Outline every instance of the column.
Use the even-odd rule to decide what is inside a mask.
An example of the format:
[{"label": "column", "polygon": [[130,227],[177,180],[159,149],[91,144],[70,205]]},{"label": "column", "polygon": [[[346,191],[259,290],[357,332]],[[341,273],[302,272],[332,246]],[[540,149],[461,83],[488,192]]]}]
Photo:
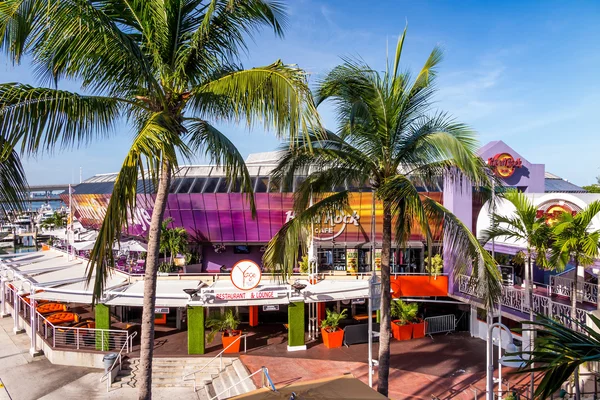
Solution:
[{"label": "column", "polygon": [[6,296],[7,292],[6,287],[6,279],[4,278],[0,278],[0,319],[9,315],[6,311]]},{"label": "column", "polygon": [[30,298],[30,319],[31,335],[30,339],[31,341],[30,348],[30,352],[29,350],[31,356],[36,356],[41,353],[37,350],[36,340],[37,341],[37,329],[36,306],[36,301]]},{"label": "column", "polygon": [[325,319],[326,315],[326,303],[324,302],[321,302],[317,303],[317,324],[320,330],[321,322],[321,321]]},{"label": "column", "polygon": [[96,332],[96,349],[103,351],[109,351],[110,348],[109,343],[109,334],[108,330],[110,329],[110,306],[101,303],[95,304],[95,322],[97,331]]},{"label": "column", "polygon": [[204,307],[199,306],[189,307],[187,309],[188,335],[188,354],[190,355],[205,354],[205,316]]},{"label": "column", "polygon": [[249,306],[249,326],[252,327],[258,326],[259,322],[258,317],[258,310],[259,312],[258,306]]},{"label": "column", "polygon": [[18,293],[15,289],[13,292],[13,320],[14,324],[13,331],[16,334],[21,332],[19,321],[19,297]]},{"label": "column", "polygon": [[305,302],[293,302],[288,305],[288,351],[306,350],[305,339]]}]

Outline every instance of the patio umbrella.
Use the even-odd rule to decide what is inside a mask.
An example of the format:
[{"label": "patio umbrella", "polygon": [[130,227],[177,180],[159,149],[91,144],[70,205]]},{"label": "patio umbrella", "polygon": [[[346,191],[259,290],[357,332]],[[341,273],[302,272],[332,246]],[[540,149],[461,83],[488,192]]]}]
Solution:
[{"label": "patio umbrella", "polygon": [[144,243],[137,240],[130,240],[128,241],[119,242],[112,248],[115,250],[119,250],[127,252],[146,252],[147,250],[147,244]]}]

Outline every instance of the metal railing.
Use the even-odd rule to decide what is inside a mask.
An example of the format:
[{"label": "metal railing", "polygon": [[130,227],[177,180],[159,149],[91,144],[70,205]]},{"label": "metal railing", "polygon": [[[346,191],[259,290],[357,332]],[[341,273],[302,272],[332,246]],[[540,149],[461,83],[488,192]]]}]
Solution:
[{"label": "metal railing", "polygon": [[453,313],[449,315],[445,315],[425,318],[425,334],[428,335],[433,339],[432,335],[439,333],[448,333],[452,332],[456,330],[456,317]]},{"label": "metal railing", "polygon": [[[229,397],[231,395],[230,390],[247,380],[251,378],[257,374],[262,372],[262,388],[266,387],[265,383],[268,383],[268,385],[272,391],[276,392],[277,391],[268,373],[268,369],[264,366],[258,370],[236,383],[218,393],[215,394],[215,396],[211,397],[210,400],[214,400],[220,398],[218,397],[227,392]],[[266,382],[265,381],[266,378]]]},{"label": "metal railing", "polygon": [[[563,296],[571,298],[572,292],[573,279],[572,279],[557,275],[550,277],[550,288],[551,294],[556,295]],[[598,298],[598,285],[578,280],[577,285],[577,300],[597,304]]]},{"label": "metal railing", "polygon": [[227,349],[228,349],[244,337],[244,354],[247,350],[247,334],[243,334],[238,337],[214,357],[208,361],[209,362],[198,370],[194,371],[183,376],[183,381],[186,381],[189,376],[194,376],[194,380],[193,384],[194,388],[194,392],[196,392],[196,375],[204,370],[211,365],[213,361],[219,358],[219,372],[223,372],[223,355]]},{"label": "metal railing", "polygon": [[107,381],[107,392],[109,392],[112,382],[112,378],[111,374],[118,362],[119,370],[123,369],[122,368],[122,359],[123,351],[127,348],[126,354],[132,348],[133,344],[133,339],[137,336],[137,332],[133,332],[132,334],[128,336],[128,340],[124,343],[119,352],[116,359],[106,373],[101,377],[100,382],[102,383],[106,377]]},{"label": "metal railing", "polygon": [[[532,303],[531,307],[525,290],[516,289],[512,287],[502,286],[502,295],[500,301],[502,306],[524,313],[528,313],[530,309],[537,313],[542,314],[550,318],[557,319],[563,324],[567,324],[567,318],[571,312],[571,306],[554,301],[549,297],[536,294],[532,294]],[[470,277],[462,274],[459,278],[459,283],[458,288],[461,293],[471,296],[482,298],[482,292],[483,288],[478,286],[477,282]],[[586,317],[587,313],[584,309],[576,308],[576,314],[577,318],[582,324],[586,324]]]}]

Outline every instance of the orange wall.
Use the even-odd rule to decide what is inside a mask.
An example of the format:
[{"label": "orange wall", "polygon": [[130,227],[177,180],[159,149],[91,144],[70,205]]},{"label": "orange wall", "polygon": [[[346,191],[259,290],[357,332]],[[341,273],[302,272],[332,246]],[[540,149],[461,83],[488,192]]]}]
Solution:
[{"label": "orange wall", "polygon": [[392,298],[406,297],[443,296],[447,296],[448,292],[448,276],[438,276],[436,280],[433,276],[401,276],[391,277]]}]

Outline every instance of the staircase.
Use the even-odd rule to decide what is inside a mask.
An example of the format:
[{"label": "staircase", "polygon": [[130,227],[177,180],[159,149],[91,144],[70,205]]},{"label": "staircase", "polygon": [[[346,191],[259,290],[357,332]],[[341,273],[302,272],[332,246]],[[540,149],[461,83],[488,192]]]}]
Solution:
[{"label": "staircase", "polygon": [[[199,399],[211,399],[219,393],[249,376],[245,366],[236,358],[223,358],[223,370],[220,371],[219,360],[214,360],[201,372],[196,375],[196,391]],[[153,362],[152,381],[152,387],[189,387],[192,394],[194,388],[193,376],[183,381],[183,376],[202,368],[210,360],[205,358],[154,358]],[[139,372],[139,358],[123,358],[122,368],[112,385],[113,388],[128,387],[136,388]],[[255,386],[251,379],[247,379],[227,392],[219,396],[218,399],[225,399],[240,394],[255,390]]]}]

